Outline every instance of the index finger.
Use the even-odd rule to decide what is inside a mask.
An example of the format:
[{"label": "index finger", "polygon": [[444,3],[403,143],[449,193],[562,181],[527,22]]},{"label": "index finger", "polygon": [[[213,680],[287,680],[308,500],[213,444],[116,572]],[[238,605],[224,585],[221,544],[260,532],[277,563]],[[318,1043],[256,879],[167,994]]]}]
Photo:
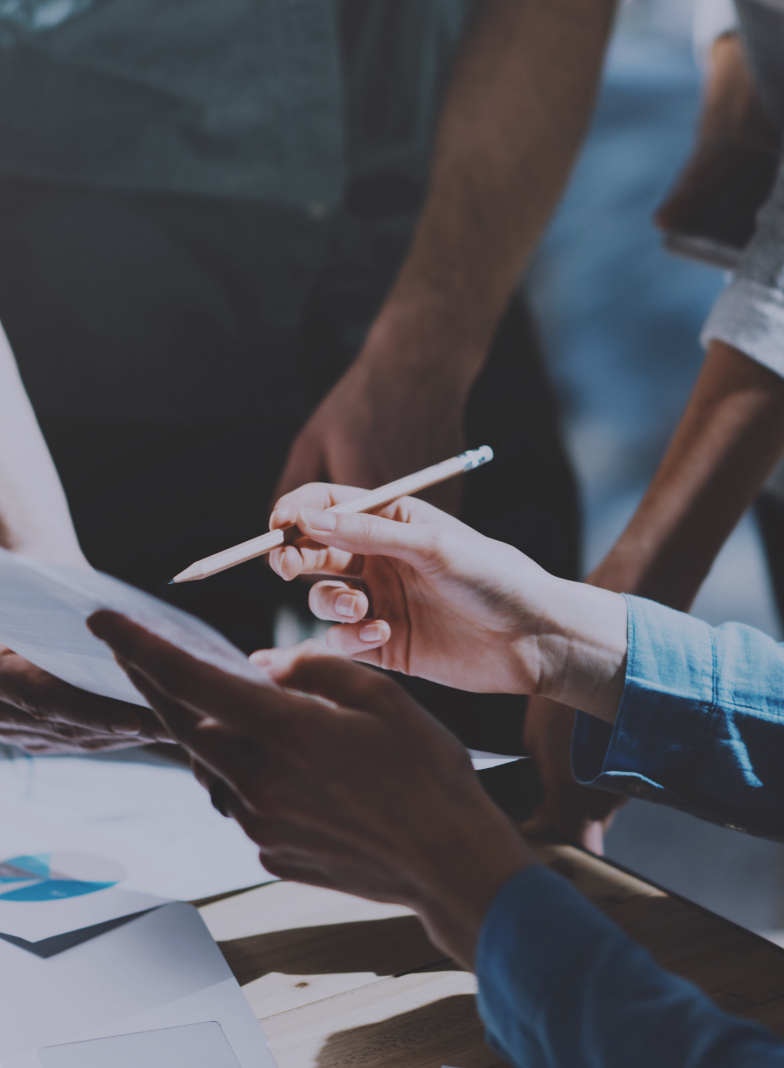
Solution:
[{"label": "index finger", "polygon": [[[237,733],[266,744],[272,739],[287,734],[287,725],[293,726],[296,714],[313,714],[313,699],[294,695],[263,681],[262,673],[259,682],[233,674],[199,660],[118,613],[102,610],[88,618],[88,626],[97,637],[107,642],[121,662],[143,677],[166,701],[174,702],[188,711],[223,724]],[[151,695],[145,687],[145,695],[152,705]]]},{"label": "index finger", "polygon": [[368,489],[324,483],[309,483],[283,496],[275,503],[269,524],[271,530],[296,522],[302,507],[311,507],[323,510],[337,504],[356,499],[367,493]]}]

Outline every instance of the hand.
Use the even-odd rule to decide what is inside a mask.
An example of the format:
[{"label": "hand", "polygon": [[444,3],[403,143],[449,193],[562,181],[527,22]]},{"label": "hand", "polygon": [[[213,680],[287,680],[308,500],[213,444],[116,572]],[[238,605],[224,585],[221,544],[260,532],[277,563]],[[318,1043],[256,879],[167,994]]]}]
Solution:
[{"label": "hand", "polygon": [[[422,501],[406,497],[375,514],[341,515],[322,510],[362,493],[355,489],[314,483],[280,500],[270,521],[276,527],[295,521],[305,537],[271,554],[271,566],[288,581],[300,574],[335,575],[340,580],[320,582],[310,590],[310,606],[318,617],[342,622],[326,634],[329,647],[366,662],[474,692],[543,693],[560,700],[576,699],[584,709],[613,723],[624,682],[626,643],[626,604],[618,595],[553,577],[513,547],[487,538]],[[260,664],[267,654],[253,654]]]},{"label": "hand", "polygon": [[[463,416],[471,384],[485,355],[484,350],[469,371],[459,357],[460,345],[452,341],[453,323],[447,328],[438,317],[418,309],[416,313],[389,312],[379,316],[358,359],[332,388],[295,439],[275,494],[278,498],[316,479],[372,489],[464,451]],[[453,514],[459,507],[461,479],[455,479],[426,491],[427,498]]]},{"label": "hand", "polygon": [[260,857],[267,870],[284,878],[345,891],[371,899],[405,904],[419,912],[433,941],[470,968],[483,917],[498,890],[513,874],[536,860],[513,827],[485,794],[460,743],[388,678],[332,655],[316,642],[278,656],[274,672],[278,683],[296,693],[233,676],[194,659],[121,616],[102,611],[90,619],[91,630],[110,644],[119,662],[177,740],[192,754],[200,780],[209,787],[218,779],[227,786],[226,808],[260,847]]},{"label": "hand", "polygon": [[[378,666],[477,692],[532,692],[538,685],[537,633],[543,628],[539,615],[555,580],[512,546],[488,539],[435,507],[413,498],[404,498],[373,515],[337,515],[322,510],[362,494],[362,490],[313,483],[279,500],[270,522],[273,527],[296,521],[307,537],[270,555],[271,566],[287,581],[303,574],[334,575],[341,581],[321,581],[310,589],[310,607],[318,618],[340,622],[327,633],[327,644],[338,652]],[[521,645],[531,648],[521,658]]]},{"label": "hand", "polygon": [[87,753],[140,745],[154,741],[172,741],[152,712],[138,706],[98,696],[69,685],[44,671],[5,647],[0,646],[0,744],[10,745],[35,755],[61,753]]},{"label": "hand", "polygon": [[581,785],[575,780],[571,768],[571,749],[575,710],[543,697],[529,697],[522,740],[535,762],[544,797],[531,818],[522,825],[522,831],[529,838],[573,842],[599,855],[603,855],[603,837],[617,811],[625,802],[625,798],[617,794]]}]

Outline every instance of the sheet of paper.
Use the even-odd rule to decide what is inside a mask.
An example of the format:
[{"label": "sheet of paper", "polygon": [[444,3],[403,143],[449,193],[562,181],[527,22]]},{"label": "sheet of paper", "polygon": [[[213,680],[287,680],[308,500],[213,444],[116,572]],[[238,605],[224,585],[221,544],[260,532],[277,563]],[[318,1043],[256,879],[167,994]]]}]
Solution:
[{"label": "sheet of paper", "polygon": [[52,938],[57,935],[98,925],[120,917],[133,915],[158,906],[168,899],[112,887],[100,893],[96,892],[87,897],[82,896],[68,897],[43,903],[3,900],[0,894],[0,932],[34,943]]},{"label": "sheet of paper", "polygon": [[38,1051],[43,1068],[139,1068],[142,1064],[146,1068],[239,1068],[238,1062],[219,1024],[215,1021],[200,1023],[46,1047]]},{"label": "sheet of paper", "polygon": [[114,661],[109,648],[90,633],[84,621],[99,608],[111,609],[128,616],[199,659],[256,681],[270,682],[269,677],[213,628],[192,616],[118,580],[97,571],[50,563],[0,549],[0,642],[45,670],[76,686],[98,694],[143,705],[147,704]]},{"label": "sheet of paper", "polygon": [[3,1068],[41,1068],[40,1049],[213,1021],[219,1024],[241,1068],[275,1068],[261,1028],[198,912],[191,906],[175,903],[161,907],[116,929],[45,961],[16,947],[0,942],[0,1004],[3,1010],[0,1031],[0,1063]]},{"label": "sheet of paper", "polygon": [[165,899],[196,900],[273,880],[259,862],[258,849],[235,822],[218,814],[189,768],[143,748],[90,757],[57,756],[0,760],[0,931],[34,942],[147,908]]}]

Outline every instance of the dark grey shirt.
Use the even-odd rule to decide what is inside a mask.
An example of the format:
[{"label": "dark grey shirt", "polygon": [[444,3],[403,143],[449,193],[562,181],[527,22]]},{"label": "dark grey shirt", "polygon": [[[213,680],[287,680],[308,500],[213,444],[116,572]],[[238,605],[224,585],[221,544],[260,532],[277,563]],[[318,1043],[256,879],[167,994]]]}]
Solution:
[{"label": "dark grey shirt", "polygon": [[1,0],[0,5],[0,174],[122,189],[171,191],[283,202],[305,208],[318,218],[339,207],[351,185],[374,174],[391,174],[424,185],[440,96],[473,0]]}]

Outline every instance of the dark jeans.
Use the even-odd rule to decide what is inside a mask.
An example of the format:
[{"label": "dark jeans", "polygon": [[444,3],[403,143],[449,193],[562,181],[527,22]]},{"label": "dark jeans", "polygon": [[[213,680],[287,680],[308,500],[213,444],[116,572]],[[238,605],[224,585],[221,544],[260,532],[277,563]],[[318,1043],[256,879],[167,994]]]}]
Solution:
[{"label": "dark jeans", "polygon": [[[4,180],[0,185],[0,314],[63,482],[83,549],[94,566],[170,600],[210,622],[246,651],[269,644],[275,607],[293,592],[257,560],[200,583],[169,587],[169,578],[192,561],[266,530],[269,501],[291,442],[308,413],[355,357],[404,255],[409,231],[403,226],[365,240],[358,221],[331,230],[288,209],[207,199],[74,190]],[[578,563],[578,510],[573,478],[559,438],[556,410],[526,308],[516,296],[502,320],[486,367],[475,385],[465,418],[468,445],[491,444],[497,459],[466,478],[461,518],[485,534],[510,542],[556,574],[576,578]],[[409,679],[407,686],[473,747],[517,751],[525,699],[500,695],[483,697]]]}]

